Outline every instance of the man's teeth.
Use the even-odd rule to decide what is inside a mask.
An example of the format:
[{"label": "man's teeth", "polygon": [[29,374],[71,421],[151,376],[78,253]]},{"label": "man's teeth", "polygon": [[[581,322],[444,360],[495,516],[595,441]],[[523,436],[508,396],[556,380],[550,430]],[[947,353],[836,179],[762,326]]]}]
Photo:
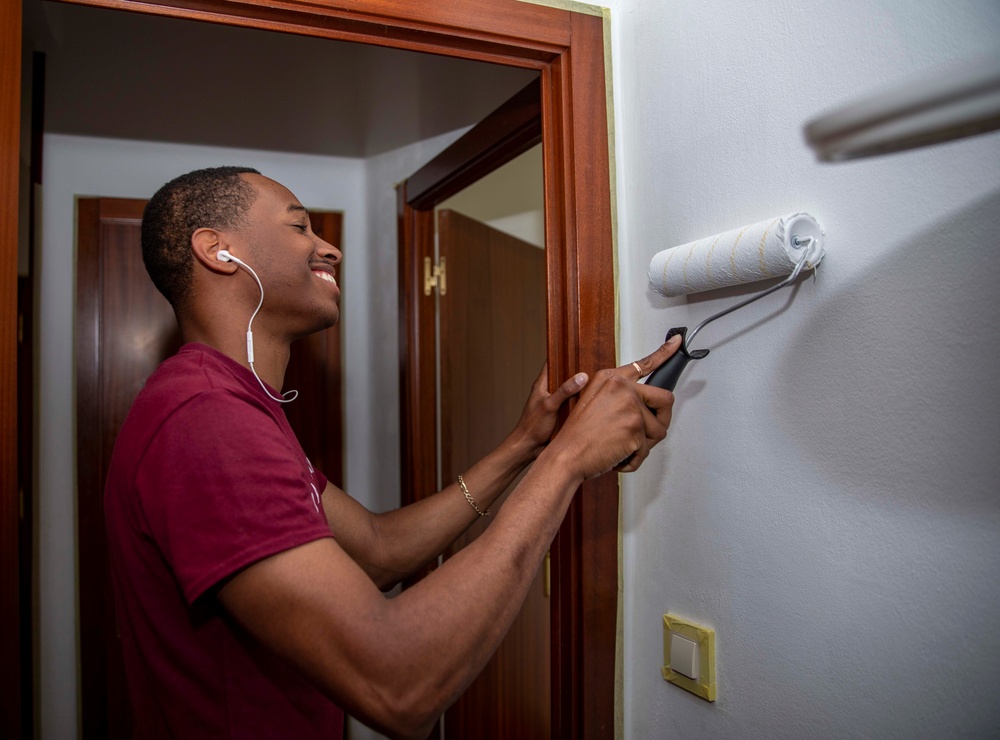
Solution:
[{"label": "man's teeth", "polygon": [[332,274],[325,272],[321,271],[317,271],[313,274],[315,274],[322,279],[323,279],[336,285],[336,280]]}]

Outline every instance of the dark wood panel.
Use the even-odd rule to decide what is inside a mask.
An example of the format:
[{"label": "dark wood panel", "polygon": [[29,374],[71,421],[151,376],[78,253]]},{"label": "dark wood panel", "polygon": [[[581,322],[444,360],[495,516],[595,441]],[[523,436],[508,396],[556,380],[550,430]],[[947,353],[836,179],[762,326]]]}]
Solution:
[{"label": "dark wood panel", "polygon": [[[578,219],[574,250],[579,300],[578,328],[578,365],[587,368],[610,367],[617,365],[616,325],[613,319],[616,297],[612,249],[611,178],[607,153],[608,124],[605,91],[591,82],[604,74],[603,22],[598,17],[575,15],[572,24],[575,45],[590,50],[581,59],[576,56],[571,78],[574,107],[593,112],[589,115],[574,115],[570,120],[574,140],[591,142],[575,151],[573,174],[577,213],[587,217]],[[614,734],[614,679],[616,651],[618,582],[618,476],[610,473],[587,483],[573,504],[579,509],[579,578],[574,582],[580,586],[578,623],[580,636],[577,648],[583,660],[577,669],[583,680],[580,722],[588,738],[608,737]],[[610,245],[607,251],[588,249],[584,246],[589,241]]]},{"label": "dark wood panel", "polygon": [[399,324],[400,352],[401,476],[401,503],[407,504],[432,494],[437,490],[436,459],[436,369],[433,349],[435,333],[434,296],[423,294],[423,266],[425,258],[433,258],[433,211],[418,211],[406,204],[406,182],[398,188],[399,237],[398,274],[400,303]]},{"label": "dark wood panel", "polygon": [[[440,299],[442,475],[449,482],[495,447],[517,423],[529,388],[546,358],[545,256],[542,250],[461,214],[446,210],[439,212],[439,252],[447,260],[448,290]],[[522,608],[494,655],[461,697],[445,714],[445,737],[487,740],[549,738],[551,731],[549,601],[544,592],[544,574],[540,571],[531,585]],[[452,555],[480,535],[490,522],[481,518],[448,549]],[[491,508],[498,511],[516,481]]]},{"label": "dark wood panel", "polygon": [[81,720],[85,737],[127,738],[131,727],[128,698],[114,616],[114,602],[108,570],[106,530],[103,513],[103,488],[115,438],[135,396],[161,359],[177,350],[179,339],[172,309],[147,278],[138,243],[144,201],[132,199],[79,199],[78,206],[76,355],[77,371],[77,526],[80,660],[81,670]]},{"label": "dark wood panel", "polygon": [[[588,371],[616,365],[615,300],[611,225],[607,111],[604,86],[593,83],[604,76],[603,20],[597,16],[573,15],[573,55],[561,57],[543,71],[542,86],[544,159],[546,176],[546,245],[548,265],[550,383],[555,384],[579,369]],[[585,483],[569,511],[552,548],[553,590],[553,737],[605,738],[614,732],[614,671],[616,644],[618,567],[618,480],[612,474]]]},{"label": "dark wood panel", "polygon": [[0,663],[3,667],[0,689],[0,725],[13,737],[19,737],[21,732],[20,704],[19,573],[18,541],[19,503],[17,473],[17,346],[16,330],[17,300],[18,188],[21,63],[21,8],[19,2],[0,3],[0,157],[0,305],[0,622],[4,627],[0,634]]}]

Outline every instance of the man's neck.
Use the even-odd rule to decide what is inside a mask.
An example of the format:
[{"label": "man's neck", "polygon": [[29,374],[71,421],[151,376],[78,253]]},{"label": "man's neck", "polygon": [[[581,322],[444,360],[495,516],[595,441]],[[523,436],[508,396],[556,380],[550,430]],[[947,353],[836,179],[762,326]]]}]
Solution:
[{"label": "man's neck", "polygon": [[243,366],[254,371],[261,380],[276,390],[281,391],[290,355],[290,343],[275,340],[259,330],[253,334],[253,368],[250,364],[246,328],[221,327],[216,322],[210,327],[203,327],[194,322],[181,322],[181,333],[184,343],[195,342],[207,345],[224,354]]}]

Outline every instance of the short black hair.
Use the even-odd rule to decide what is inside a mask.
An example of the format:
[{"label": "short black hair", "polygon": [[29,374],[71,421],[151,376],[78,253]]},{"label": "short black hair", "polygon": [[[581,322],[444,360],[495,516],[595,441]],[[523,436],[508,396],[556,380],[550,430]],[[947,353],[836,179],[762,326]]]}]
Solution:
[{"label": "short black hair", "polygon": [[141,228],[141,245],[144,264],[153,283],[171,304],[176,312],[184,308],[190,296],[193,268],[190,237],[199,228],[234,229],[245,225],[247,213],[257,198],[256,188],[241,176],[247,174],[260,174],[257,170],[247,167],[224,166],[197,170],[173,179],[158,190],[145,206]]}]

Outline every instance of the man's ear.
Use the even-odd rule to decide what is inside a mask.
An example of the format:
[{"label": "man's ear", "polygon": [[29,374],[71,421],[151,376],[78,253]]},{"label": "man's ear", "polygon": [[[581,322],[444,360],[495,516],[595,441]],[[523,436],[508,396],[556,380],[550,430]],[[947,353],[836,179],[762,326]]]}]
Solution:
[{"label": "man's ear", "polygon": [[191,239],[192,251],[196,259],[204,266],[213,271],[223,273],[231,273],[238,269],[236,263],[219,260],[217,256],[218,252],[224,249],[223,240],[223,234],[214,228],[198,228],[192,235]]}]

